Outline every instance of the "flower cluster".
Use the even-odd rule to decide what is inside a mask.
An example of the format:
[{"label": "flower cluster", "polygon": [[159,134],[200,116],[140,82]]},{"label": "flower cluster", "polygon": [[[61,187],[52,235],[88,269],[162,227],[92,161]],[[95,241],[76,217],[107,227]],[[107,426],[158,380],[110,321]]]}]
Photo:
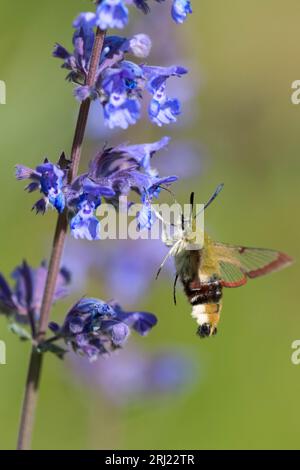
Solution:
[{"label": "flower cluster", "polygon": [[153,314],[144,312],[124,312],[118,304],[113,302],[106,303],[101,300],[92,298],[84,298],[75,304],[67,315],[65,320],[62,326],[52,322],[48,326],[55,335],[54,340],[58,340],[63,339],[67,345],[70,345],[75,352],[87,357],[92,361],[96,360],[99,356],[106,355],[124,346],[131,332],[131,328],[143,336],[147,335],[152,328],[156,325],[157,319]]},{"label": "flower cluster", "polygon": [[[150,95],[148,110],[150,121],[159,126],[175,122],[181,111],[179,99],[168,97],[167,82],[170,77],[180,78],[188,72],[181,66],[160,67],[143,63],[139,64],[130,60],[130,55],[140,59],[148,57],[152,46],[150,38],[144,34],[137,34],[129,38],[106,34],[107,28],[123,28],[128,22],[128,5],[133,4],[145,13],[149,11],[150,0],[96,0],[96,13],[82,13],[74,20],[73,53],[56,43],[53,55],[63,61],[62,67],[68,71],[67,79],[76,85],[74,93],[79,102],[99,100],[103,108],[104,122],[108,127],[125,129],[136,123],[141,116],[141,101],[146,92]],[[63,153],[56,164],[46,159],[34,169],[21,165],[16,165],[16,179],[30,181],[25,189],[30,193],[38,191],[42,197],[32,206],[36,213],[45,213],[49,207],[67,216],[73,237],[94,240],[100,239],[101,227],[96,212],[103,201],[110,203],[115,209],[120,209],[120,201],[125,201],[128,210],[134,202],[127,198],[133,194],[142,202],[136,217],[139,230],[151,229],[156,217],[153,202],[159,197],[162,189],[166,189],[177,180],[176,176],[162,176],[152,166],[152,157],[169,144],[169,137],[164,137],[157,142],[135,145],[124,144],[114,147],[104,147],[91,162],[87,171],[70,182],[69,173],[71,163]],[[53,322],[48,325],[54,335],[51,339],[40,341],[37,323],[40,317],[48,270],[44,262],[38,269],[32,269],[25,262],[12,273],[16,283],[14,290],[10,288],[4,277],[0,274],[0,309],[15,326],[13,331],[22,338],[31,340],[35,348],[40,352],[51,351],[61,358],[66,352],[59,344],[62,340],[76,352],[87,357],[92,361],[124,346],[132,330],[144,337],[158,322],[154,314],[136,311],[126,312],[116,303],[92,298],[83,298],[72,307],[61,326]],[[176,23],[182,23],[192,11],[190,0],[173,0],[171,14]],[[66,295],[70,276],[66,269],[61,269],[57,279],[53,302]],[[94,83],[90,83],[91,60],[96,71]],[[101,55],[98,47],[94,47],[97,27],[97,46],[103,40]],[[19,324],[30,325],[31,335],[24,329]],[[154,0],[159,4],[165,0]]]},{"label": "flower cluster", "polygon": [[32,182],[25,188],[31,192],[39,189],[43,196],[33,207],[38,212],[44,213],[49,204],[60,213],[66,208],[69,214],[71,233],[76,238],[84,238],[90,240],[100,239],[100,223],[95,214],[103,199],[112,204],[117,205],[120,196],[128,196],[132,190],[140,196],[142,205],[141,209],[137,215],[138,226],[140,230],[147,228],[150,229],[155,219],[155,215],[152,206],[153,200],[159,197],[161,189],[171,184],[177,180],[177,176],[169,176],[161,178],[156,170],[151,167],[150,161],[154,154],[168,144],[169,138],[165,137],[159,141],[154,143],[128,146],[124,144],[114,148],[107,148],[98,153],[91,163],[88,172],[78,176],[70,186],[66,181],[66,169],[68,162],[64,155],[56,165],[51,163],[47,160],[35,170],[20,165],[16,166],[16,176],[18,180],[28,179]]},{"label": "flower cluster", "polygon": [[[23,324],[28,324],[35,325],[39,318],[43,294],[46,282],[47,272],[48,272],[46,264],[43,262],[39,267],[35,269],[31,267],[25,261],[13,271],[12,276],[15,282],[15,286],[12,290],[2,274],[0,274],[0,312],[6,315],[8,319],[11,323],[15,322]],[[67,269],[61,268],[57,281],[53,301],[53,303],[62,298],[68,295],[68,286],[70,282],[71,276]]]},{"label": "flower cluster", "polygon": [[[110,28],[115,28],[122,29],[128,24],[129,16],[129,12],[126,5],[131,5],[133,4],[139,9],[146,13],[150,12],[149,0],[97,0],[97,8],[96,13],[87,12],[80,15],[81,17],[84,16],[86,21],[92,26],[97,26],[103,30]],[[188,14],[192,13],[191,2],[190,0],[172,0],[172,12],[171,10],[172,17],[176,23],[183,23],[187,17]],[[159,3],[165,2],[164,0],[154,0]]]},{"label": "flower cluster", "polygon": [[125,129],[137,122],[141,116],[141,99],[145,90],[150,93],[151,99],[148,111],[150,120],[159,126],[175,122],[181,111],[179,99],[169,99],[166,90],[166,84],[169,77],[180,77],[188,72],[181,66],[162,67],[150,66],[143,64],[139,65],[124,58],[128,52],[138,57],[147,57],[151,48],[151,42],[148,36],[141,34],[135,35],[131,39],[115,36],[107,36],[104,41],[103,50],[96,76],[95,84],[91,87],[85,84],[90,62],[94,37],[94,31],[85,15],[79,15],[74,24],[76,28],[73,38],[74,54],[69,53],[62,45],[56,44],[53,55],[63,60],[63,68],[69,69],[68,79],[77,85],[74,94],[79,101],[99,99],[103,107],[105,125],[112,129],[118,127]]}]

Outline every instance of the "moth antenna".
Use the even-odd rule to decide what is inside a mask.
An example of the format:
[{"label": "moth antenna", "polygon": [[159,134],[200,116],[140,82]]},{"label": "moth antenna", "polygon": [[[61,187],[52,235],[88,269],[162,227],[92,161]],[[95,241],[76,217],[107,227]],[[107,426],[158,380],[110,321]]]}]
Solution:
[{"label": "moth antenna", "polygon": [[196,193],[192,192],[190,197],[191,213],[193,213],[194,208],[195,194]]},{"label": "moth antenna", "polygon": [[195,217],[196,217],[210,206],[214,201],[220,193],[224,187],[224,183],[221,183],[216,189],[212,196],[211,197],[205,205],[203,209],[198,212]]},{"label": "moth antenna", "polygon": [[191,213],[190,214],[190,222],[192,222],[194,210],[195,197],[195,193],[193,192],[192,191],[190,198]]}]

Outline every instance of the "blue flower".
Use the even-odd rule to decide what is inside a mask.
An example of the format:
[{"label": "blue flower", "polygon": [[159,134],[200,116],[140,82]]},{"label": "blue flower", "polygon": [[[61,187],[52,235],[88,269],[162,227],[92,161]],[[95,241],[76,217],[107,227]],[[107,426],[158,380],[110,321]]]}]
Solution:
[{"label": "blue flower", "polygon": [[67,192],[67,202],[69,210],[73,215],[70,221],[70,227],[72,236],[77,239],[98,240],[100,239],[100,221],[96,218],[95,213],[101,203],[102,197],[110,198],[116,195],[114,190],[113,190],[111,181],[103,178],[98,184],[94,183],[86,174],[77,178]]},{"label": "blue flower", "polygon": [[129,42],[129,51],[133,53],[136,57],[143,58],[147,58],[150,53],[152,45],[152,43],[149,37],[145,34],[137,34],[131,38]]},{"label": "blue flower", "polygon": [[101,78],[101,86],[104,93],[109,96],[113,93],[121,94],[125,92],[132,95],[132,94],[137,92],[144,81],[144,77],[142,68],[133,62],[123,60],[125,61],[120,62],[117,67],[108,69]]},{"label": "blue flower", "polygon": [[128,22],[128,10],[124,3],[124,0],[102,0],[98,6],[96,12],[96,24],[100,29],[105,30],[108,28],[117,28],[121,29],[125,27]]},{"label": "blue flower", "polygon": [[142,230],[146,229],[150,230],[154,223],[155,223],[156,219],[155,213],[153,211],[151,202],[152,202],[149,198],[147,193],[145,192],[142,197],[141,202],[142,200],[142,207],[140,211],[138,212],[137,217],[138,230],[142,231]]},{"label": "blue flower", "polygon": [[[18,321],[21,323],[29,323],[29,318],[30,314],[36,322],[39,317],[48,270],[44,261],[39,267],[35,269],[31,267],[24,261],[21,265],[16,268],[12,274],[15,284],[12,290],[4,277],[0,273],[0,312],[4,313],[7,317]],[[71,276],[69,272],[63,267],[59,274],[54,295],[53,303],[69,294],[67,287],[70,282]]]},{"label": "blue flower", "polygon": [[137,122],[140,117],[141,106],[139,102],[135,97],[129,98],[126,93],[119,94],[117,93],[112,93],[109,98],[109,102],[104,106],[104,121],[107,126],[112,129],[119,127],[125,130],[130,126],[128,125],[133,125]]},{"label": "blue flower", "polygon": [[180,102],[176,99],[169,99],[166,92],[166,83],[168,78],[172,76],[180,77],[188,72],[185,68],[178,66],[164,67],[142,66],[143,73],[147,79],[147,88],[153,96],[149,106],[149,114],[151,121],[161,127],[162,125],[169,124],[177,121],[177,116],[181,113]]},{"label": "blue flower", "polygon": [[79,14],[76,18],[73,23],[73,27],[79,30],[81,29],[79,28],[93,28],[96,24],[96,14],[91,12],[84,12]]},{"label": "blue flower", "polygon": [[144,169],[147,174],[151,176],[156,176],[158,172],[151,167],[151,160],[154,155],[160,150],[164,148],[168,145],[170,141],[170,137],[163,137],[161,140],[153,143],[142,144],[138,145],[122,145],[118,146],[118,150],[127,154],[131,156],[134,160],[138,162],[139,166]]},{"label": "blue flower", "polygon": [[159,197],[161,189],[170,185],[177,180],[177,176],[170,176],[165,178],[153,177],[150,187],[145,188],[141,195],[142,207],[137,216],[138,228],[140,230],[146,229],[150,230],[156,220],[156,216],[152,206],[153,199]]},{"label": "blue flower", "polygon": [[64,182],[65,172],[61,170],[58,166],[54,165],[47,160],[46,159],[44,163],[36,168],[37,173],[40,174],[40,185],[41,191],[48,199],[50,204],[60,213],[62,213],[65,207],[65,198],[62,190]]},{"label": "blue flower", "polygon": [[90,98],[91,100],[95,100],[98,96],[97,92],[94,87],[92,87],[84,85],[79,85],[74,91],[74,95],[79,102],[85,101],[86,99]]},{"label": "blue flower", "polygon": [[76,207],[77,212],[75,216],[71,219],[70,223],[70,227],[72,235],[76,239],[80,238],[90,240],[96,240],[100,239],[100,223],[94,214],[96,210],[102,202],[99,196],[94,198],[84,194],[79,197]]},{"label": "blue flower", "polygon": [[175,99],[167,99],[164,94],[157,93],[155,97],[152,100],[149,106],[149,114],[151,121],[158,125],[160,127],[177,121],[177,116],[181,114],[181,109],[179,100]]},{"label": "blue flower", "polygon": [[140,117],[140,111],[141,107],[138,100],[140,92],[140,84],[143,77],[143,73],[141,68],[132,62],[124,61],[120,63],[118,68],[107,70],[102,80],[101,86],[106,98],[104,104],[104,112],[105,124],[111,128],[120,127],[124,129],[127,129],[129,125],[135,124]]},{"label": "blue flower", "polygon": [[[169,99],[165,91],[167,79],[172,76],[180,77],[188,71],[180,66],[166,67],[160,67],[139,65],[131,61],[125,60],[125,54],[131,53],[138,57],[146,57],[151,49],[151,41],[146,34],[137,34],[129,39],[117,36],[107,36],[104,41],[103,49],[96,76],[96,82],[92,87],[85,84],[89,69],[93,44],[95,35],[92,27],[93,21],[91,14],[85,13],[78,16],[74,23],[76,30],[73,37],[74,53],[70,54],[67,50],[57,43],[52,55],[63,60],[63,68],[70,70],[67,79],[77,85],[74,94],[77,100],[81,102],[87,99],[94,100],[99,99],[103,107],[105,125],[112,129],[118,127],[126,130],[130,125],[134,125],[141,118],[141,99],[146,88],[153,96],[149,109],[149,116],[152,122],[160,126],[174,122],[180,113],[180,102],[176,99]],[[99,4],[99,8],[104,6],[105,2]]]},{"label": "blue flower", "polygon": [[44,213],[49,204],[53,207],[61,214],[65,208],[66,204],[65,196],[63,191],[65,183],[66,172],[69,162],[65,159],[65,155],[63,153],[59,162],[55,165],[45,159],[43,164],[37,166],[35,170],[21,165],[16,165],[16,178],[19,180],[23,180],[28,179],[32,181],[25,189],[30,193],[39,190],[44,196],[44,198],[38,201],[33,207],[38,213]]},{"label": "blue flower", "polygon": [[187,15],[192,13],[191,1],[189,0],[173,0],[172,11],[171,10],[172,16],[172,17],[176,23],[182,23],[186,20],[187,16]]},{"label": "blue flower", "polygon": [[149,115],[152,121],[160,126],[176,121],[176,117],[180,114],[180,102],[176,99],[168,99],[166,92],[166,82],[169,77],[173,76],[180,77],[188,72],[185,68],[177,66],[170,67],[140,66],[132,62],[123,60],[119,63],[117,67],[105,70],[103,75],[100,76],[98,81],[101,88],[99,95],[104,95],[103,101],[105,122],[110,128],[119,127],[125,129],[130,125],[135,124],[140,117],[140,101],[142,90],[146,87],[153,97],[149,107]]},{"label": "blue flower", "polygon": [[[138,221],[140,228],[150,228],[155,219],[151,206],[153,199],[158,197],[163,186],[168,186],[178,179],[174,176],[160,178],[157,171],[151,167],[151,160],[155,153],[166,146],[169,142],[169,138],[165,137],[157,142],[130,146],[122,145],[118,147],[105,149],[98,153],[91,163],[88,172],[78,176],[72,184],[67,183],[67,173],[69,166],[69,161],[62,155],[56,166],[47,160],[34,170],[22,165],[17,165],[16,176],[19,180],[27,179],[31,180],[26,189],[30,192],[40,190],[44,197],[35,203],[34,208],[38,213],[44,213],[49,205],[53,206],[60,214],[65,208],[68,212],[71,233],[75,239],[80,238],[90,240],[100,240],[100,223],[96,216],[96,210],[100,205],[103,198],[110,203],[117,209],[119,208],[119,197],[128,196],[131,191],[135,192],[141,197],[143,206],[138,216]],[[129,202],[128,207],[133,203]]]},{"label": "blue flower", "polygon": [[130,334],[131,328],[144,337],[156,324],[158,319],[152,314],[144,312],[126,312],[115,302],[106,303],[100,300],[87,298],[81,300],[73,306],[61,327],[55,323],[50,323],[49,327],[55,334],[57,339],[62,339],[73,348],[73,350],[81,355],[86,356],[92,361],[96,360],[100,356],[105,355],[124,346]]},{"label": "blue flower", "polygon": [[[145,14],[149,13],[150,9],[148,2],[148,0],[97,0],[96,2],[97,6],[96,13],[88,12],[81,13],[75,20],[73,24],[77,29],[83,26],[93,27],[98,26],[103,30],[110,28],[114,28],[123,29],[128,24],[129,16],[129,12],[126,4],[132,5],[133,4]],[[183,23],[188,14],[192,13],[191,2],[190,0],[173,0],[171,13],[173,18],[176,23]],[[154,0],[158,3],[164,2],[166,0]]]},{"label": "blue flower", "polygon": [[63,64],[62,67],[70,71],[67,77],[68,80],[78,84],[84,84],[88,73],[92,50],[95,36],[93,28],[88,22],[84,22],[82,17],[78,22],[74,24],[82,25],[74,32],[73,41],[74,50],[73,54],[67,51],[64,47],[57,43],[54,48],[53,52],[53,56],[63,60]]},{"label": "blue flower", "polygon": [[138,223],[141,229],[151,227],[155,219],[151,206],[153,199],[158,197],[162,188],[171,184],[177,180],[177,176],[171,176],[160,178],[156,170],[152,169],[150,165],[150,159],[156,151],[162,148],[170,141],[167,137],[153,144],[142,144],[135,146],[122,146],[106,149],[98,154],[91,163],[88,173],[79,176],[68,190],[67,200],[68,206],[74,213],[70,223],[72,235],[76,238],[86,238],[90,240],[96,240],[100,238],[100,224],[94,213],[101,202],[101,196],[117,208],[120,196],[127,196],[132,191],[141,196],[142,207],[138,217]]}]

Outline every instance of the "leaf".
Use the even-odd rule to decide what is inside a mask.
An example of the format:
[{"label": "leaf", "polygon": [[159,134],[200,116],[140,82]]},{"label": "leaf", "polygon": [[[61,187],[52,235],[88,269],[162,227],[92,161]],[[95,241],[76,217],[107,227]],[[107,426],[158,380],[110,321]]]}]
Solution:
[{"label": "leaf", "polygon": [[16,323],[10,323],[8,327],[11,332],[16,335],[23,341],[31,341],[32,338],[30,333],[25,329]]},{"label": "leaf", "polygon": [[44,342],[38,346],[37,350],[41,353],[49,352],[55,355],[60,359],[63,360],[65,355],[65,354],[69,351],[65,349],[52,343],[50,343]]}]

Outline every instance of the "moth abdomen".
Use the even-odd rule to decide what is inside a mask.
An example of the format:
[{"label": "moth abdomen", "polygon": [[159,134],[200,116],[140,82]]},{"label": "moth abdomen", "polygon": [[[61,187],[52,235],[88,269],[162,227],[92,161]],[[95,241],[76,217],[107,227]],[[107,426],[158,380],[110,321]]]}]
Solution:
[{"label": "moth abdomen", "polygon": [[217,333],[217,326],[219,322],[221,309],[222,289],[221,280],[214,276],[204,278],[203,280],[199,278],[195,280],[187,282],[183,281],[184,289],[190,303],[193,307],[192,312],[192,317],[197,321],[198,327],[197,334],[202,338],[212,336]]},{"label": "moth abdomen", "polygon": [[184,283],[184,289],[189,301],[193,305],[204,304],[217,303],[221,301],[222,295],[222,285],[220,281],[213,278],[211,280],[204,282],[199,280],[195,282]]}]

